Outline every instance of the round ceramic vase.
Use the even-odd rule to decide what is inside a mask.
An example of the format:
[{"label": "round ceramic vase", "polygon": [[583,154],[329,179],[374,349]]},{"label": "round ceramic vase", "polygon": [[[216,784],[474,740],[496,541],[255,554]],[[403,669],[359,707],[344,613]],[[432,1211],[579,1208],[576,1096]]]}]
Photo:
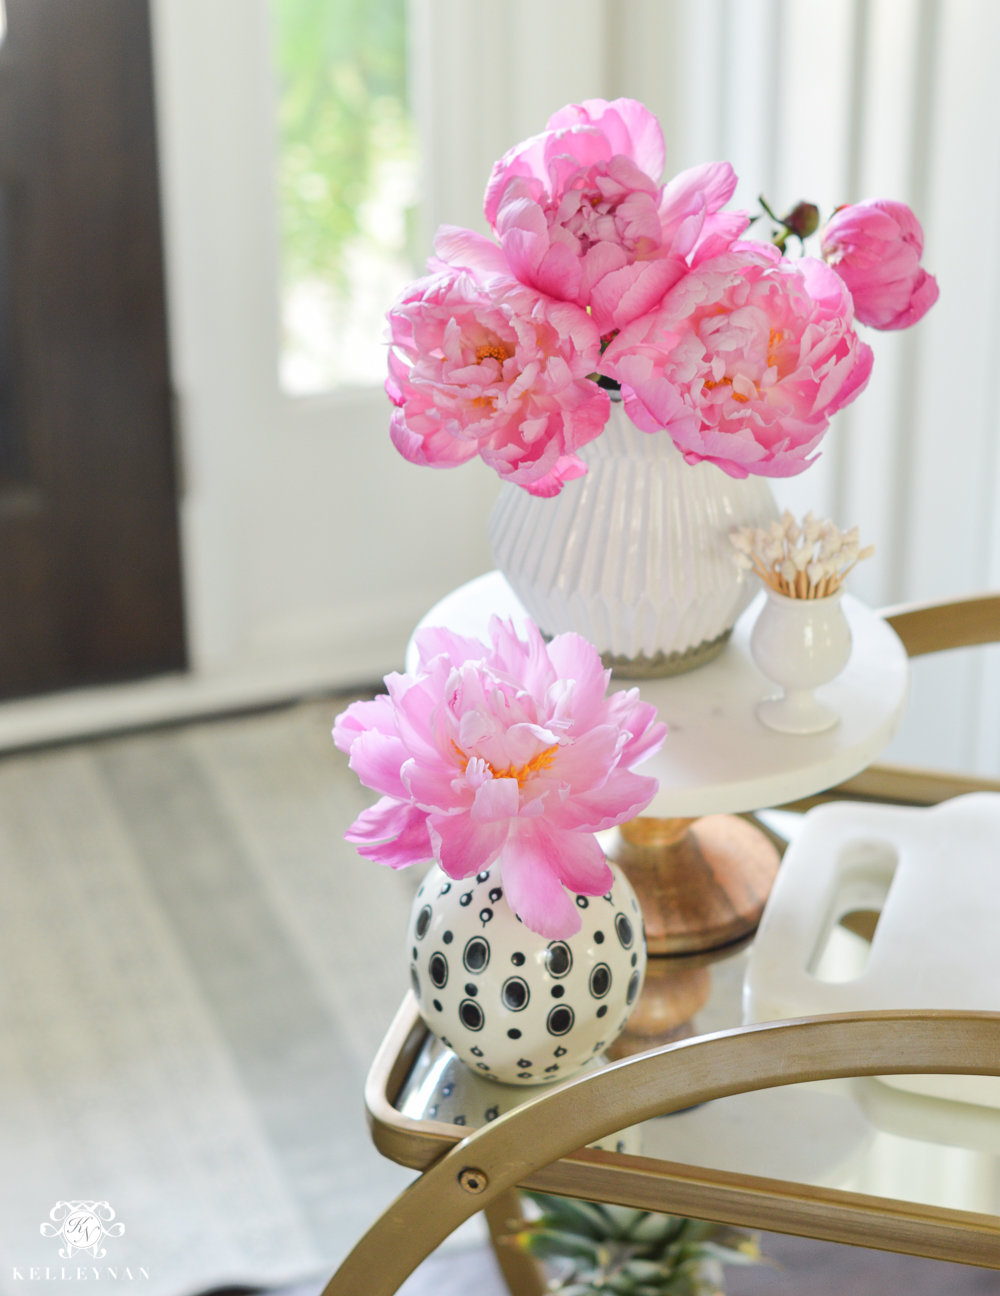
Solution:
[{"label": "round ceramic vase", "polygon": [[427,1027],[469,1066],[487,1078],[516,1086],[550,1083],[573,1075],[611,1044],[624,1027],[641,990],[647,961],[641,912],[632,887],[614,864],[612,889],[603,897],[576,896],[583,927],[575,936],[553,941],[531,931],[517,918],[505,900],[498,864],[472,877],[456,882],[435,865],[424,879],[415,898],[407,934],[411,984]]},{"label": "round ceramic vase", "polygon": [[762,476],[734,479],[712,464],[687,465],[666,432],[644,433],[630,421],[621,402],[614,402],[604,433],[579,451],[589,468],[586,476],[567,483],[556,498],[536,498],[517,486],[505,484],[489,520],[488,533],[494,559],[533,620],[548,635],[575,630],[597,646],[607,665],[624,678],[649,678],[679,673],[709,661],[722,649],[735,622],[757,591],[753,579],[734,565],[729,533],[742,525],[766,527],[780,516],[769,486]]},{"label": "round ceramic vase", "polygon": [[850,657],[852,644],[851,631],[841,604],[842,590],[821,599],[791,598],[769,589],[767,598],[751,634],[751,652],[758,667],[766,677],[783,688],[783,694],[763,700],[757,707],[758,718],[767,727],[782,733],[804,735],[822,732],[838,724],[838,714],[813,696],[813,689],[831,681],[844,669]]}]

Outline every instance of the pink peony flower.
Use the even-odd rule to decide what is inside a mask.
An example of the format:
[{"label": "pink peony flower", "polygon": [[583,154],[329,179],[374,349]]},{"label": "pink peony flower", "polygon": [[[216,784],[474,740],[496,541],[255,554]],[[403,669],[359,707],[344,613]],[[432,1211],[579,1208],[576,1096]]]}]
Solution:
[{"label": "pink peony flower", "polygon": [[796,475],[813,461],[807,457],[822,437],[833,413],[853,400],[866,386],[873,362],[872,350],[859,340],[853,328],[851,299],[842,280],[821,262],[810,258],[787,261],[770,245],[740,242],[727,252],[696,267],[668,293],[660,307],[623,329],[607,349],[599,369],[621,383],[627,411],[637,426],[649,432],[666,429],[688,462],[712,461],[733,477]]},{"label": "pink peony flower", "polygon": [[852,293],[856,317],[860,322],[881,330],[895,330],[909,327],[919,321],[940,296],[936,279],[919,265],[923,250],[923,231],[918,219],[906,204],[885,200],[868,200],[838,209],[820,233],[823,258],[843,279]]},{"label": "pink peony flower", "polygon": [[664,140],[657,118],[636,100],[618,99],[612,102],[591,100],[559,110],[549,121],[546,131],[519,144],[494,165],[486,193],[485,212],[518,279],[551,296],[589,308],[602,335],[620,327],[653,308],[691,265],[725,250],[748,225],[745,213],[717,214],[735,190],[736,177],[729,163],[707,164],[682,173],[663,188],[659,182],[664,163]]},{"label": "pink peony flower", "polygon": [[540,497],[558,494],[564,482],[584,474],[587,467],[574,451],[601,434],[609,414],[609,396],[586,376],[596,370],[601,343],[597,327],[585,311],[570,303],[551,300],[513,279],[500,248],[474,232],[443,226],[435,244],[443,258],[430,262],[431,275],[410,284],[388,313],[390,336],[389,375],[385,388],[395,406],[389,431],[396,447],[410,462],[442,468],[462,463],[478,454],[505,479]]},{"label": "pink peony flower", "polygon": [[613,878],[594,833],[638,815],[656,794],[657,780],[630,772],[633,766],[660,748],[667,731],[651,705],[640,701],[637,688],[605,697],[609,677],[595,648],[576,634],[562,634],[547,644],[529,622],[526,642],[518,638],[512,625],[493,618],[490,626],[491,646],[438,628],[419,632],[420,665],[415,675],[387,675],[388,696],[353,704],[336,719],[334,739],[363,783],[381,794],[381,800],[357,819],[346,836],[368,858],[395,868],[435,859],[453,879],[469,877],[499,861],[508,903],[530,929],[552,939],[569,937],[582,926],[577,908],[565,889],[591,896],[608,892]]}]

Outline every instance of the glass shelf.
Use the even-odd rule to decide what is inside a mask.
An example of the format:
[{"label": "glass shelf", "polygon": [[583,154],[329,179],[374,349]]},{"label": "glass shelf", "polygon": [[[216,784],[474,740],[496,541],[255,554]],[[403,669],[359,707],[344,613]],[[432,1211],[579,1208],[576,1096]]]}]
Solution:
[{"label": "glass shelf", "polygon": [[[656,1119],[600,1143],[601,1147],[685,1165],[987,1215],[1000,1216],[1000,1108],[899,1091],[889,1079],[867,1078],[817,1081],[735,1095]],[[458,1125],[466,1133],[543,1093],[549,1086],[514,1087],[481,1080],[435,1038],[428,1034],[397,1097],[395,1108],[408,1119]],[[712,996],[694,1021],[697,1035],[708,1034],[740,1025],[743,978],[749,951],[712,966]],[[929,1088],[942,1078],[927,1077]]]}]

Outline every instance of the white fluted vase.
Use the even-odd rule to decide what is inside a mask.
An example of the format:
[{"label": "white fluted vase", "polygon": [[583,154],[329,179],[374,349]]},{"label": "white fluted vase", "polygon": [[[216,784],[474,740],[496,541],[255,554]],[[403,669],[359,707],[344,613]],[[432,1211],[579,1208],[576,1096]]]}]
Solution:
[{"label": "white fluted vase", "polygon": [[533,620],[549,635],[575,630],[593,643],[618,676],[648,678],[681,673],[711,660],[722,649],[737,618],[756,593],[756,584],[734,564],[728,534],[739,525],[767,526],[780,515],[766,479],[754,476],[739,481],[710,464],[687,465],[666,432],[648,434],[636,428],[617,401],[602,435],[579,452],[588,464],[587,476],[568,483],[554,499],[535,498],[517,486],[505,485],[489,520],[488,533],[494,559]]}]

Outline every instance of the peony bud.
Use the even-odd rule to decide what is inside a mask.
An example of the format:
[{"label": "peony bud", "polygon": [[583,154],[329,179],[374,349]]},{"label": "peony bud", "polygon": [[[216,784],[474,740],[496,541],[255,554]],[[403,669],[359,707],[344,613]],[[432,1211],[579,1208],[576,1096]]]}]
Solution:
[{"label": "peony bud", "polygon": [[846,283],[852,295],[857,320],[881,330],[894,330],[908,327],[917,322],[937,300],[939,292],[936,280],[919,265],[923,249],[923,231],[915,215],[906,204],[884,200],[868,200],[862,203],[839,208],[820,234],[823,258]]},{"label": "peony bud", "polygon": [[803,200],[794,207],[782,218],[782,222],[788,230],[802,240],[813,234],[819,226],[819,210],[817,206]]}]

